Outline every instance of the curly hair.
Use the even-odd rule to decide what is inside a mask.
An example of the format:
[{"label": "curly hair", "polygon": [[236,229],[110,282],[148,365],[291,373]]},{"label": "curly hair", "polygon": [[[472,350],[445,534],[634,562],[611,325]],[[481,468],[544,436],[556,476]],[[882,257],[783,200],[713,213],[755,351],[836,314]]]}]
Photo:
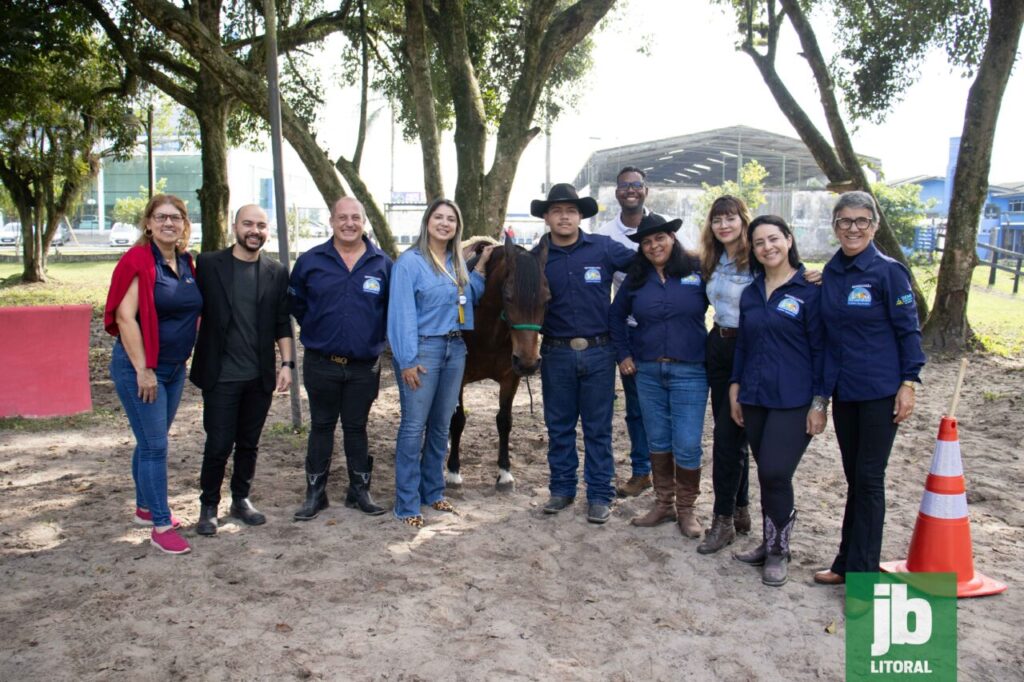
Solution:
[{"label": "curly hair", "polygon": [[710,280],[712,274],[717,266],[725,247],[714,234],[712,227],[712,222],[715,217],[725,215],[738,215],[741,221],[740,248],[737,254],[735,263],[738,271],[746,271],[749,267],[749,243],[747,237],[747,229],[752,219],[750,211],[745,203],[741,198],[730,195],[723,195],[713,202],[706,218],[701,237],[701,270],[705,280]]}]

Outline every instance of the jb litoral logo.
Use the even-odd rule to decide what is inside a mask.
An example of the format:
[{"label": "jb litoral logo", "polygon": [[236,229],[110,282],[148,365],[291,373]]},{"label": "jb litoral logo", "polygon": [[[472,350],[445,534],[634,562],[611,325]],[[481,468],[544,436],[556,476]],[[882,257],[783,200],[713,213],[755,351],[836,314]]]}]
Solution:
[{"label": "jb litoral logo", "polygon": [[846,675],[848,680],[931,680],[956,681],[956,574],[904,574],[852,573],[846,575]]}]

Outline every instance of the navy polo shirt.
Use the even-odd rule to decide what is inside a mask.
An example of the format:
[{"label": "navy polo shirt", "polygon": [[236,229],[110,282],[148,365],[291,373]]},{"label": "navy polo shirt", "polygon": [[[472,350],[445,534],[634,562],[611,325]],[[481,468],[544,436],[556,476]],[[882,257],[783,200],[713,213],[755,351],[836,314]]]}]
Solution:
[{"label": "navy polo shirt", "polygon": [[[697,270],[684,277],[667,277],[664,283],[652,269],[640,288],[631,288],[631,278],[627,276],[615,297],[609,313],[610,331],[619,362],[630,356],[636,361],[654,361],[663,357],[685,362],[704,363],[707,332],[705,320],[708,303],[703,279]],[[631,328],[626,324],[630,314],[638,326]]]},{"label": "navy polo shirt", "polygon": [[385,346],[388,292],[392,260],[364,236],[365,252],[350,271],[335,248],[332,239],[311,249],[299,257],[291,274],[289,285],[289,309],[301,327],[301,341],[306,349],[363,360],[375,360]]},{"label": "navy polo shirt", "polygon": [[775,289],[767,298],[764,273],[758,273],[740,298],[740,319],[731,382],[740,384],[739,403],[777,409],[789,409],[809,405],[814,395],[826,395],[822,387],[822,376],[824,360],[824,333],[820,311],[821,289],[804,278],[805,270],[802,265],[789,281]]},{"label": "navy polo shirt", "polygon": [[[578,239],[573,245],[566,247],[557,246],[550,241],[550,234],[541,239],[547,242],[548,252],[545,271],[551,294],[542,331],[544,335],[558,338],[602,336],[609,333],[608,318],[614,272],[624,270],[634,255],[633,251],[606,236],[586,233],[580,230]],[[544,247],[543,242],[532,250],[536,252]]]},{"label": "navy polo shirt", "polygon": [[844,401],[862,401],[884,398],[896,394],[903,380],[918,381],[920,371],[926,360],[921,344],[921,333],[908,270],[902,264],[886,256],[870,243],[866,249],[845,264],[841,249],[824,267],[822,313],[826,324],[827,348],[825,360],[824,389]]},{"label": "navy polo shirt", "polygon": [[177,254],[177,274],[171,269],[155,244],[151,244],[155,261],[154,302],[158,318],[159,364],[182,364],[190,355],[195,344],[198,318],[202,310],[202,297],[192,273],[189,256],[185,253]]}]

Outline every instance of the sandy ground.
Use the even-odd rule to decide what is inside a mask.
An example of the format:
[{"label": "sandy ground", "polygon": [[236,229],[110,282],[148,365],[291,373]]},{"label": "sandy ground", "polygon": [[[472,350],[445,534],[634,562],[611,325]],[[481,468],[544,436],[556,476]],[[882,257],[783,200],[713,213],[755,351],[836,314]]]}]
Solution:
[{"label": "sandy ground", "polygon": [[[557,680],[841,680],[844,669],[843,589],[813,586],[810,574],[829,563],[837,544],[845,486],[832,429],[813,441],[797,473],[798,518],[790,583],[779,589],[761,586],[757,571],[732,560],[728,550],[705,558],[671,526],[636,530],[627,521],[650,504],[650,494],[617,505],[607,526],[588,525],[583,501],[555,518],[541,515],[548,480],[539,381],[534,379],[534,411],[524,387],[516,401],[512,451],[517,489],[504,495],[494,492],[496,386],[486,383],[470,387],[463,489],[450,492],[459,516],[427,512],[427,526],[417,533],[387,515],[370,518],[343,507],[344,466],[339,454],[329,491],[336,502],[314,522],[294,523],[290,515],[302,500],[305,437],[288,431],[288,398],[276,397],[265,435],[253,498],[270,519],[265,527],[247,528],[224,517],[217,537],[197,537],[191,527],[198,518],[197,483],[203,443],[200,396],[190,385],[171,434],[169,472],[171,507],[189,523],[190,556],[170,557],[149,547],[148,532],[132,525],[131,436],[105,371],[105,353],[94,352],[93,391],[96,412],[71,429],[0,431],[0,568],[2,572],[0,679],[249,679],[429,680],[530,679]],[[1018,619],[1024,608],[1024,505],[1021,501],[1024,363],[974,356],[959,413],[977,567],[1012,586],[1001,596],[959,602],[959,667],[963,680],[1021,680],[1024,658]],[[917,412],[899,433],[889,470],[885,559],[905,556],[939,424],[955,380],[955,363],[932,362],[926,369]],[[373,489],[379,501],[391,503],[393,449],[399,407],[392,372],[386,367],[381,394],[371,414],[370,448],[379,463]],[[628,477],[627,442],[620,399],[614,425],[618,475]],[[709,466],[698,508],[707,524],[712,503]],[[731,549],[748,548],[754,538],[742,538]],[[705,453],[710,453],[710,421],[705,426]]]}]

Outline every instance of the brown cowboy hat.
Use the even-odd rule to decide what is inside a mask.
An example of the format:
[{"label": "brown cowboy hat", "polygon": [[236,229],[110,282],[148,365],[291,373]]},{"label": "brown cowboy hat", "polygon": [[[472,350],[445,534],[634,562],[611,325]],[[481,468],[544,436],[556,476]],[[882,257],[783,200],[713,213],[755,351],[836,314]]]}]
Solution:
[{"label": "brown cowboy hat", "polygon": [[655,233],[662,232],[673,234],[678,230],[682,223],[682,219],[678,218],[669,221],[659,215],[653,214],[649,214],[644,216],[639,224],[635,233],[627,235],[630,240],[636,243],[641,243],[644,238]]},{"label": "brown cowboy hat", "polygon": [[551,205],[557,203],[570,203],[575,205],[581,213],[582,218],[590,218],[598,213],[598,206],[596,201],[590,197],[580,198],[575,187],[567,183],[559,183],[552,186],[549,190],[547,200],[532,200],[530,213],[535,217],[543,218]]}]

